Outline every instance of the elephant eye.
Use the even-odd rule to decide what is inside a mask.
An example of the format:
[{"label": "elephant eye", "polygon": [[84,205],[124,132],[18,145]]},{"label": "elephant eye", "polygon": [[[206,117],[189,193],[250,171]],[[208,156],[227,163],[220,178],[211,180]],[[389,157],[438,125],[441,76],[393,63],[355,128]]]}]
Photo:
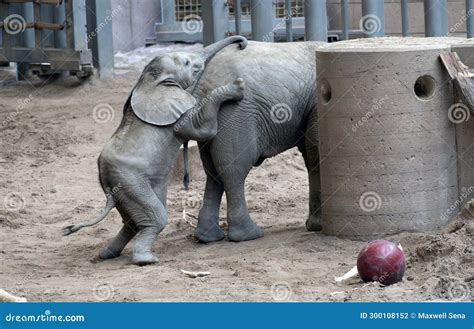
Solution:
[{"label": "elephant eye", "polygon": [[185,61],[185,65],[188,66],[190,65],[190,63],[189,59],[186,59]]}]

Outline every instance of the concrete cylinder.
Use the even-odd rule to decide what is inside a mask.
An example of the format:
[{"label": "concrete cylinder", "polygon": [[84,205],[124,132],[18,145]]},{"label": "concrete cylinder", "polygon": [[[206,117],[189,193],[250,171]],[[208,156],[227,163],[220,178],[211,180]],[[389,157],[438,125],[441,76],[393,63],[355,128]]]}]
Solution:
[{"label": "concrete cylinder", "polygon": [[449,78],[439,59],[440,54],[450,49],[449,45],[421,38],[372,38],[329,44],[317,50],[318,104],[323,233],[331,235],[361,239],[368,239],[405,231],[424,232],[434,230],[446,224],[454,214],[445,214],[454,205],[458,195],[455,128],[446,115],[448,109],[452,103],[452,88],[448,82]]}]

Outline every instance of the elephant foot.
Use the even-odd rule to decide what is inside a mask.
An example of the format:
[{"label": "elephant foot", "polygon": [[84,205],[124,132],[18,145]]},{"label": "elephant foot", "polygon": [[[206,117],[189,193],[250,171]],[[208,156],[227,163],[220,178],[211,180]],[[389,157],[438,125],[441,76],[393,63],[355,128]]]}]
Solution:
[{"label": "elephant foot", "polygon": [[242,221],[237,224],[235,223],[229,223],[229,228],[228,237],[230,241],[238,242],[243,241],[253,240],[258,238],[263,237],[264,234],[262,229],[255,224],[252,220],[248,219],[249,220]]},{"label": "elephant foot", "polygon": [[198,225],[193,234],[199,241],[200,242],[206,243],[218,241],[224,239],[225,235],[221,228],[218,225],[214,224],[210,224],[212,225],[206,227]]},{"label": "elephant foot", "polygon": [[104,247],[99,253],[99,258],[103,260],[112,259],[120,256],[122,251],[123,250],[113,250],[108,247]]},{"label": "elephant foot", "polygon": [[321,231],[322,229],[322,223],[321,216],[317,216],[309,215],[307,220],[305,224],[308,231]]},{"label": "elephant foot", "polygon": [[134,253],[133,256],[132,260],[132,264],[140,266],[143,266],[153,264],[158,262],[158,258],[155,256],[150,252],[144,252],[140,253]]},{"label": "elephant foot", "polygon": [[133,254],[132,263],[136,265],[142,266],[152,264],[158,262],[158,258],[151,252],[153,244],[155,241],[157,236],[162,229],[161,227],[151,226],[142,229],[138,234],[133,250]]}]

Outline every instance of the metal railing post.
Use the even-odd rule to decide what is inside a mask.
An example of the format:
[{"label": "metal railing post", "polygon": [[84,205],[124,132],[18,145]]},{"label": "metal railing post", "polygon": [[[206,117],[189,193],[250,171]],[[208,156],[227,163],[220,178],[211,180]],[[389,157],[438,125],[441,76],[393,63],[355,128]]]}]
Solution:
[{"label": "metal railing post", "polygon": [[201,5],[202,7],[203,33],[203,44],[206,46],[213,43],[223,39],[226,37],[228,18],[228,8],[226,4],[226,0],[215,0],[211,1],[203,1]]},{"label": "metal railing post", "polygon": [[[35,34],[34,29],[26,29],[23,33],[23,47],[32,49],[35,48]],[[21,6],[21,14],[25,21],[26,22],[34,22],[33,3],[22,3]],[[29,78],[30,74],[29,68],[29,64],[24,62],[18,62],[17,65],[17,80],[25,80]]]},{"label": "metal railing post", "polygon": [[383,37],[385,34],[385,26],[384,5],[384,1],[376,0],[362,0],[362,18],[361,22],[362,28],[366,37]]},{"label": "metal railing post", "polygon": [[448,19],[447,4],[447,0],[424,0],[425,31],[426,37],[439,37],[448,35]]},{"label": "metal railing post", "polygon": [[[64,24],[66,20],[65,8],[64,3],[61,3],[61,4],[54,7],[54,23],[60,24]],[[54,38],[55,48],[58,48],[63,49],[67,48],[66,35],[65,29],[62,31],[58,31],[54,32]]]},{"label": "metal railing post", "polygon": [[234,0],[234,9],[235,27],[236,35],[241,35],[241,0]]},{"label": "metal railing post", "polygon": [[94,66],[98,68],[100,79],[109,79],[113,78],[114,74],[113,37],[112,28],[111,5],[111,0],[87,0],[87,41],[92,51]]},{"label": "metal railing post", "polygon": [[[52,23],[53,23],[53,8],[51,5],[47,5],[43,4],[42,6],[41,4],[41,22]],[[42,36],[43,48],[54,48],[54,31],[45,29],[46,30],[42,30]]]},{"label": "metal railing post", "polygon": [[[26,29],[23,33],[23,43],[24,47],[29,48],[34,48],[35,46],[35,40],[34,29]],[[26,22],[34,22],[33,3],[23,3],[22,6],[22,16]]]},{"label": "metal railing post", "polygon": [[273,26],[274,8],[272,0],[251,0],[251,7],[250,11],[251,13],[251,17],[252,39],[258,41],[273,42],[274,39]]},{"label": "metal railing post", "polygon": [[[35,49],[39,49],[43,48],[42,37],[42,31],[39,29],[34,29],[35,41]],[[41,3],[39,2],[34,2],[34,21],[37,22],[41,21]]]},{"label": "metal railing post", "polygon": [[341,39],[344,40],[348,40],[349,38],[349,26],[348,7],[348,0],[341,0],[341,14],[342,28],[342,32]]},{"label": "metal railing post", "polygon": [[402,29],[402,36],[406,37],[409,36],[409,19],[408,4],[408,0],[401,0],[401,9]]},{"label": "metal railing post", "polygon": [[472,0],[466,0],[466,18],[467,38],[474,38],[474,21],[473,23],[474,17],[473,19],[474,13],[474,8],[472,2]]},{"label": "metal railing post", "polygon": [[327,20],[327,1],[325,0],[314,1],[310,0],[304,0],[305,26],[305,41],[322,41],[327,42],[328,37]]},{"label": "metal railing post", "polygon": [[293,40],[292,20],[292,9],[291,0],[285,0],[285,8],[286,14],[285,18],[286,32],[286,41],[288,42],[292,42]]}]

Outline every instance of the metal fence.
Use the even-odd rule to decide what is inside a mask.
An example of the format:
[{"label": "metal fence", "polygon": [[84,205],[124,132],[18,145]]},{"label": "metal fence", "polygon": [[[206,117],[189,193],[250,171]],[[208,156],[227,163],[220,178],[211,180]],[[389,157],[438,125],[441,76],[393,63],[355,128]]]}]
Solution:
[{"label": "metal fence", "polygon": [[98,67],[101,79],[113,76],[113,51],[111,21],[110,0],[0,0],[0,64],[18,63],[18,79],[26,79],[32,73],[42,76],[50,76],[66,71],[81,78],[85,78],[93,73],[93,67]]},{"label": "metal fence", "polygon": [[[355,3],[348,0],[341,0],[337,2],[331,2],[331,15],[334,15],[335,5],[340,8],[339,16],[334,19],[340,23],[340,29],[328,30],[328,0],[215,0],[207,2],[200,0],[175,0],[175,6],[169,6],[163,14],[173,17],[173,21],[168,20],[168,24],[157,24],[155,28],[156,32],[156,39],[151,42],[170,41],[200,42],[204,40],[217,40],[215,36],[211,38],[204,36],[202,31],[191,32],[182,30],[182,20],[191,15],[198,18],[202,17],[204,22],[204,33],[208,24],[213,26],[208,30],[222,38],[230,34],[241,34],[256,40],[271,41],[317,40],[326,41],[335,41],[358,37],[372,37],[385,35],[385,5],[390,4],[391,8],[397,3],[393,1],[387,2],[380,0],[363,0]],[[459,8],[460,1],[465,1],[465,14],[459,24],[466,24],[468,38],[474,37],[473,23],[474,11],[471,0],[460,0],[450,4],[447,0],[423,0],[425,25],[424,30],[426,36],[444,36],[449,34],[448,27],[448,5],[455,5]],[[409,7],[414,2],[407,0],[399,0],[400,9],[401,32],[402,36],[410,36]],[[361,24],[354,29],[350,29],[350,8],[353,12],[356,6],[361,6],[355,10],[362,11]],[[206,15],[202,10],[203,5],[213,11],[213,15]],[[207,21],[207,17],[214,17],[214,21]],[[373,23],[377,28],[373,29]]]},{"label": "metal fence", "polygon": [[[292,17],[304,17],[304,0],[295,0],[291,1],[291,3],[292,8],[290,12],[291,12]],[[275,3],[276,17],[278,18],[282,18],[286,17],[287,13],[287,9],[285,5],[285,0],[276,0]]]},{"label": "metal fence", "polygon": [[85,7],[83,2],[68,0],[43,0],[39,1],[27,0],[1,0],[0,5],[0,26],[2,37],[0,52],[0,62],[18,62],[20,66],[20,78],[25,78],[30,70],[41,75],[46,75],[63,70],[67,70],[81,78],[92,74],[92,53],[87,49],[86,38]]}]

